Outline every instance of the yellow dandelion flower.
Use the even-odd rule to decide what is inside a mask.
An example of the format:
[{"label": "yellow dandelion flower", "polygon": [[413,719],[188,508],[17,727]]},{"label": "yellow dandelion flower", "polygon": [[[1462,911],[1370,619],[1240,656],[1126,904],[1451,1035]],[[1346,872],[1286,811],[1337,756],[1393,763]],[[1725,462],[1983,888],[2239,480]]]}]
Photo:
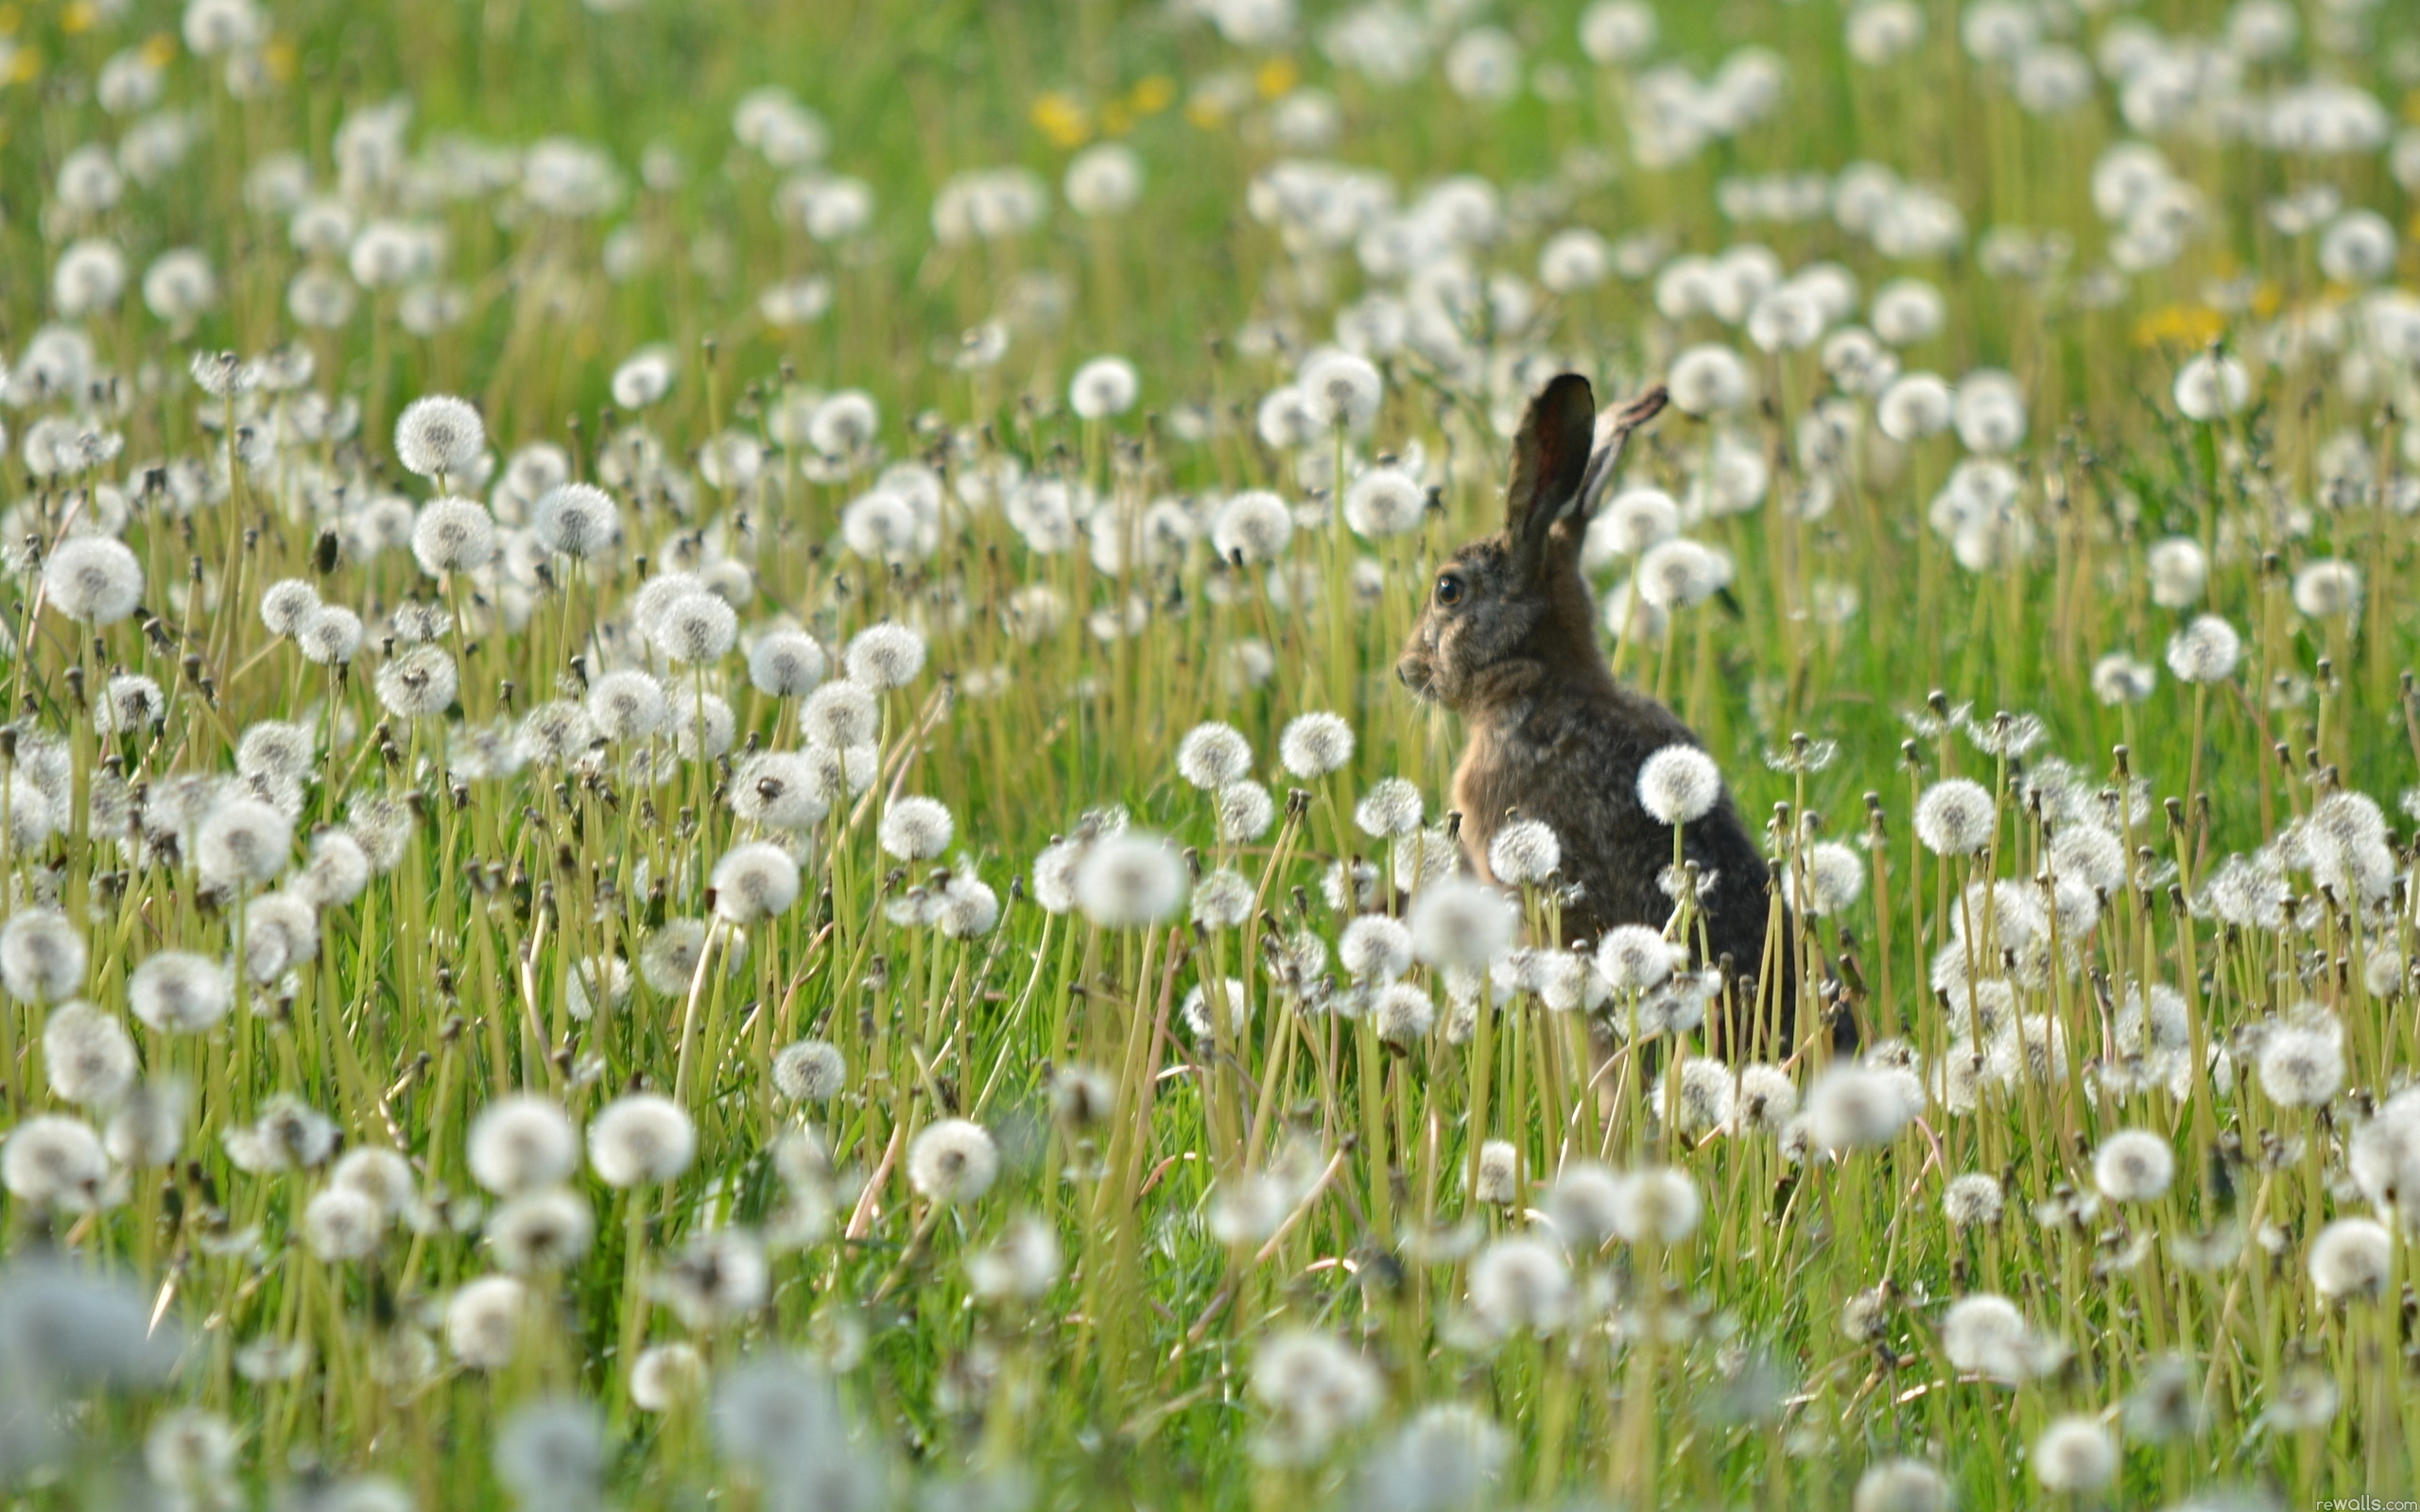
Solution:
[{"label": "yellow dandelion flower", "polygon": [[1053,91],[1037,97],[1031,109],[1030,121],[1056,147],[1070,148],[1079,146],[1090,138],[1093,129],[1089,112],[1077,100],[1063,92]]},{"label": "yellow dandelion flower", "polygon": [[1255,77],[1255,84],[1261,96],[1267,99],[1274,99],[1291,92],[1301,79],[1299,66],[1289,58],[1271,58],[1260,66]]},{"label": "yellow dandelion flower", "polygon": [[68,35],[80,34],[91,29],[99,19],[97,7],[89,0],[75,0],[62,12],[60,20],[61,30]]},{"label": "yellow dandelion flower", "polygon": [[1138,81],[1129,94],[1127,103],[1133,112],[1139,115],[1154,114],[1166,111],[1174,102],[1177,93],[1176,81],[1166,76],[1153,74]]},{"label": "yellow dandelion flower", "polygon": [[2169,345],[2190,348],[2204,346],[2222,333],[2226,325],[2225,318],[2218,311],[2200,305],[2169,305],[2150,313],[2137,321],[2134,333],[2135,343],[2145,346]]}]

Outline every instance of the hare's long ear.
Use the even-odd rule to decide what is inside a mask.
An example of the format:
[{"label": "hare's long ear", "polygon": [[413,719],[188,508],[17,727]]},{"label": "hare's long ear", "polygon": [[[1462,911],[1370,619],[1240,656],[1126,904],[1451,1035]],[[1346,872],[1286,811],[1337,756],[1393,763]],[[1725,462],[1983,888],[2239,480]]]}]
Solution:
[{"label": "hare's long ear", "polygon": [[1607,408],[1596,419],[1595,444],[1577,500],[1576,512],[1582,519],[1593,517],[1614,475],[1631,435],[1652,421],[1668,404],[1668,389],[1659,385],[1627,404]]},{"label": "hare's long ear", "polygon": [[1565,373],[1553,378],[1530,405],[1517,437],[1507,500],[1506,532],[1517,554],[1534,555],[1542,551],[1550,526],[1577,504],[1594,442],[1595,403],[1589,382],[1579,374]]}]

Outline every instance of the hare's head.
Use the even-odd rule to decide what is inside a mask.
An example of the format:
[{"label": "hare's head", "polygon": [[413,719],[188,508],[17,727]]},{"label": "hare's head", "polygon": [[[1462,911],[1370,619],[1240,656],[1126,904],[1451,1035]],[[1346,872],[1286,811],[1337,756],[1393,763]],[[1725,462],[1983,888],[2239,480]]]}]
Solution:
[{"label": "hare's head", "polygon": [[1630,433],[1662,410],[1666,393],[1660,387],[1599,418],[1588,380],[1568,372],[1552,380],[1531,403],[1515,440],[1503,532],[1468,544],[1440,567],[1430,582],[1426,606],[1397,664],[1398,676],[1415,694],[1459,710],[1519,695],[1552,676],[1603,676],[1591,601],[1578,564],[1587,517]]}]

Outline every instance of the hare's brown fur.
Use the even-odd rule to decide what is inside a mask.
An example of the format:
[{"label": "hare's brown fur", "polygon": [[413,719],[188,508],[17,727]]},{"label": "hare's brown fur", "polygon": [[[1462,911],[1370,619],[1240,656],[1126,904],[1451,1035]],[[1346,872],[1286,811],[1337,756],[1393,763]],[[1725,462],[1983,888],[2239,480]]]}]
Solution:
[{"label": "hare's brown fur", "polygon": [[[1465,718],[1469,739],[1453,782],[1466,858],[1485,877],[1490,841],[1512,816],[1545,821],[1561,841],[1563,877],[1579,894],[1563,911],[1564,944],[1587,943],[1616,924],[1664,925],[1673,906],[1657,883],[1673,853],[1673,831],[1643,809],[1636,787],[1641,765],[1659,748],[1700,741],[1668,707],[1616,681],[1599,644],[1595,607],[1578,564],[1588,503],[1614,457],[1597,447],[1595,404],[1584,380],[1565,374],[1534,401],[1517,442],[1504,533],[1468,544],[1440,570],[1428,602],[1398,663],[1398,675],[1415,693],[1451,708]],[[1775,916],[1765,860],[1726,788],[1712,812],[1685,828],[1684,852],[1713,883],[1703,898],[1708,954],[1732,969],[1731,1010],[1712,1026],[1724,1054],[1783,1054],[1794,1040],[1795,973],[1789,932],[1779,935],[1768,963],[1768,919]],[[1660,390],[1612,415],[1611,448],[1662,406]]]}]

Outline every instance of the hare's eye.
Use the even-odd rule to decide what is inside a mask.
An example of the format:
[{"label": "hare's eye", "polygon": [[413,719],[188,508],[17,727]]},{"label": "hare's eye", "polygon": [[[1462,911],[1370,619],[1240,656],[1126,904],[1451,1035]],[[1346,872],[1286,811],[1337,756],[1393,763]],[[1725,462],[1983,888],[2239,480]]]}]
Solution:
[{"label": "hare's eye", "polygon": [[1460,603],[1465,595],[1466,586],[1463,580],[1458,574],[1448,573],[1440,576],[1435,585],[1435,598],[1439,605],[1450,608]]}]

